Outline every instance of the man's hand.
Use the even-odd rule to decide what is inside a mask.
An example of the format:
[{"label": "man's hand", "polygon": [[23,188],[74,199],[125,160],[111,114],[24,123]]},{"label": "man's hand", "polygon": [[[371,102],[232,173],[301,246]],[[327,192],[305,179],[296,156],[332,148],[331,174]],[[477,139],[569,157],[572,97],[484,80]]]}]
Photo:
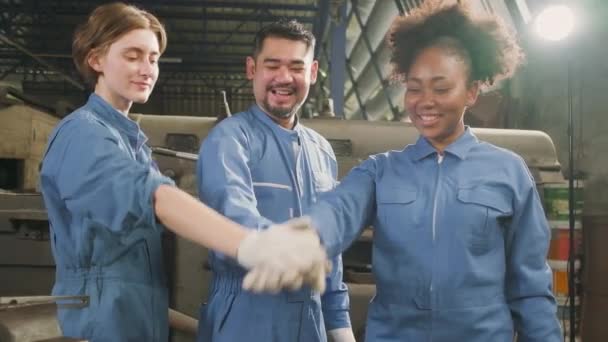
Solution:
[{"label": "man's hand", "polygon": [[314,289],[320,292],[324,292],[326,275],[331,269],[324,249],[321,245],[317,233],[311,226],[310,219],[303,217],[291,220],[279,225],[274,225],[263,231],[256,231],[249,234],[242,242],[238,249],[237,260],[243,266],[252,270],[247,274],[243,282],[243,288],[256,292],[277,292],[284,288],[293,289],[298,289],[304,284],[309,284]]}]

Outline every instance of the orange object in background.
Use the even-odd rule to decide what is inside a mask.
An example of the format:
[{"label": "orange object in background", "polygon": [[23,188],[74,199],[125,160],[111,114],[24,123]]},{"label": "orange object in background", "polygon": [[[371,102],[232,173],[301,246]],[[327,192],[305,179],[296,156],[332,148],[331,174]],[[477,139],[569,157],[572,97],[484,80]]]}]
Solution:
[{"label": "orange object in background", "polygon": [[556,297],[557,296],[568,296],[568,282],[567,271],[563,270],[552,270],[553,274],[553,291]]},{"label": "orange object in background", "polygon": [[[553,275],[553,292],[556,297],[567,297],[569,288],[568,285],[568,260],[548,260],[548,263],[552,271]],[[580,267],[580,262],[576,260],[575,267],[576,271],[578,271]]]},{"label": "orange object in background", "polygon": [[[552,237],[550,243],[547,259],[554,260],[568,260],[570,246],[569,245],[570,240],[569,235],[568,223],[562,224],[557,224],[563,222],[549,222],[552,229]],[[575,247],[574,251],[575,255],[581,251],[582,245],[582,235],[580,222],[575,222],[575,233],[574,237],[575,243]]]}]

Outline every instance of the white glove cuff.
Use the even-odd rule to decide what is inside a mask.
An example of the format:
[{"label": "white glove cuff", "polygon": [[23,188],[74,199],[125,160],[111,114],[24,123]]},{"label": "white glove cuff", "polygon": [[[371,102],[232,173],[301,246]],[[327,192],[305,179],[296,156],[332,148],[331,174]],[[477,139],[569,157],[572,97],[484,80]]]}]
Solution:
[{"label": "white glove cuff", "polygon": [[328,331],[328,333],[332,341],[337,342],[354,342],[356,341],[351,327],[346,327],[348,328],[341,328],[335,329]]},{"label": "white glove cuff", "polygon": [[256,264],[255,255],[256,257],[256,246],[258,245],[259,235],[259,231],[250,231],[246,236],[241,242],[237,250],[237,262],[242,266],[248,269],[253,268]]}]

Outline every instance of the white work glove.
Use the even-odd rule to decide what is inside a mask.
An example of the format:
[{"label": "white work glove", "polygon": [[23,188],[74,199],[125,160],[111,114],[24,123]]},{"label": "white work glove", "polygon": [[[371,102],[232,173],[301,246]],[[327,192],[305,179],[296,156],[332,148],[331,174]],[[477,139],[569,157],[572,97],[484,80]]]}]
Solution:
[{"label": "white work glove", "polygon": [[330,338],[329,340],[335,342],[356,342],[356,340],[353,333],[351,328],[349,327],[347,328],[341,328],[335,329],[328,331],[328,334]]},{"label": "white work glove", "polygon": [[327,273],[329,273],[330,267],[329,260],[322,263],[316,263],[313,267],[308,270],[297,271],[295,270],[280,270],[274,267],[264,265],[253,268],[245,277],[243,281],[243,288],[253,292],[264,292],[277,293],[283,289],[296,290],[300,288],[305,284],[311,285],[312,289],[320,293],[324,293]]},{"label": "white work glove", "polygon": [[256,292],[277,292],[284,288],[293,289],[298,289],[304,284],[310,284],[316,291],[323,292],[325,288],[325,278],[330,269],[329,263],[324,249],[321,245],[318,235],[312,227],[309,219],[305,217],[300,217],[278,225],[274,225],[265,230],[252,232],[241,242],[237,254],[237,260],[242,266],[252,270],[245,276],[242,288]]}]

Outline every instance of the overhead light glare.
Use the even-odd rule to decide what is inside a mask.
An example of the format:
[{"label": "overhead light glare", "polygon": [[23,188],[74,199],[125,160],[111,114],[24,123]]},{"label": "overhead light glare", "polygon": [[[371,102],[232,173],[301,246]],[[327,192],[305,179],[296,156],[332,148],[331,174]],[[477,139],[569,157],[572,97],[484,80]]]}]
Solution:
[{"label": "overhead light glare", "polygon": [[543,38],[552,41],[558,41],[564,39],[571,33],[574,28],[575,20],[573,11],[568,6],[562,5],[552,5],[542,10],[535,20],[534,27],[537,34]]}]

